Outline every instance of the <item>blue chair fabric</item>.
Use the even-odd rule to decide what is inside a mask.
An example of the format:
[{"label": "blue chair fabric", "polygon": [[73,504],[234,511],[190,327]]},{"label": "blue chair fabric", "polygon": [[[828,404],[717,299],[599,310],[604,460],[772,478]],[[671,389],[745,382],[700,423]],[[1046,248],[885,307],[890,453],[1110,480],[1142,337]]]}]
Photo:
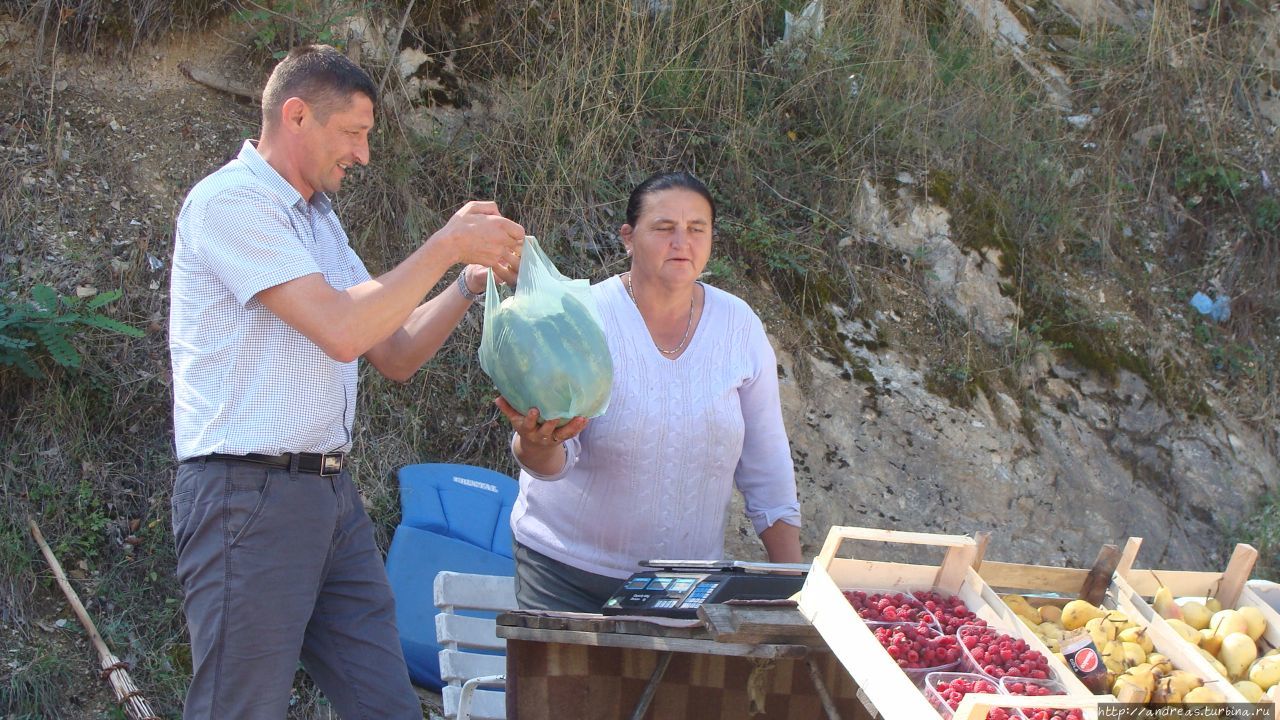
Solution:
[{"label": "blue chair fabric", "polygon": [[[514,577],[513,553],[509,521],[511,510],[518,493],[518,482],[500,473],[480,467],[456,464],[426,463],[404,466],[398,472],[401,496],[402,519],[394,534],[387,560],[387,572],[396,600],[397,627],[412,681],[417,685],[438,691],[445,684],[440,677],[438,654],[441,648],[436,639],[433,587],[435,576],[442,570]],[[463,612],[476,616],[493,617],[495,613]]]}]

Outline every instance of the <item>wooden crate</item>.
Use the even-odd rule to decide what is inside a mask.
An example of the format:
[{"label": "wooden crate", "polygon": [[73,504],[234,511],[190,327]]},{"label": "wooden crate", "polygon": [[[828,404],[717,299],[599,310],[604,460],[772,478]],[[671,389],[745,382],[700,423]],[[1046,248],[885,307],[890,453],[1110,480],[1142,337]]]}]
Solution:
[{"label": "wooden crate", "polygon": [[[1257,550],[1248,544],[1237,544],[1226,568],[1220,572],[1135,569],[1133,565],[1141,545],[1141,538],[1130,538],[1116,572],[1116,583],[1125,600],[1154,627],[1160,627],[1177,634],[1154,609],[1147,598],[1152,598],[1162,584],[1168,588],[1175,598],[1216,596],[1224,608],[1238,609],[1247,606],[1256,607],[1267,621],[1264,632],[1259,641],[1260,654],[1272,648],[1280,647],[1280,614],[1246,584],[1258,557]],[[1210,672],[1230,687],[1229,679],[1221,676],[1189,643],[1178,636],[1178,641],[1190,655]],[[1235,702],[1244,702],[1243,696],[1231,686],[1228,698]]]},{"label": "wooden crate", "polygon": [[[1141,538],[1130,538],[1115,563],[1116,570],[1097,604],[1104,608],[1120,610],[1135,622],[1148,627],[1148,634],[1156,650],[1168,657],[1176,668],[1194,673],[1207,685],[1222,693],[1231,702],[1245,702],[1245,698],[1188,643],[1147,605],[1123,580],[1121,571],[1130,569]],[[1091,576],[1091,570],[1051,567],[979,560],[976,564],[978,572],[989,585],[1005,591],[1025,593],[1033,606],[1049,603],[1060,605],[1078,596]],[[1187,577],[1202,580],[1210,573],[1189,573]],[[1218,580],[1224,574],[1217,573]],[[1056,597],[1042,597],[1049,594]]]},{"label": "wooden crate", "polygon": [[[1020,638],[1047,657],[1051,668],[1072,695],[1093,697],[1089,691],[1048,649],[1041,640],[1020,623],[1013,612],[972,568],[978,547],[972,537],[918,533],[853,527],[833,527],[800,592],[799,610],[816,627],[839,660],[884,718],[917,720],[940,717],[922,693],[890,657],[841,592],[845,589],[871,588],[909,590],[933,590],[960,597],[970,610],[1001,631]],[[835,555],[845,540],[854,540],[937,547],[947,551],[941,565],[922,565],[841,558]]]}]

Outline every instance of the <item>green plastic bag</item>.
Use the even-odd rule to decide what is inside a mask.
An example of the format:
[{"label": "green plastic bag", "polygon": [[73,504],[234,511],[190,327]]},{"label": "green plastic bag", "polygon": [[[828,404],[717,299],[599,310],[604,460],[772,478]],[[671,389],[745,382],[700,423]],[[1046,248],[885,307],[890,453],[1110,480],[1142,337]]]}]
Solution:
[{"label": "green plastic bag", "polygon": [[568,419],[579,416],[596,417],[606,412],[614,373],[607,343],[587,279],[568,279],[557,270],[533,236],[525,236],[516,289],[512,295],[501,300],[492,270],[488,275],[483,329],[479,352],[480,364],[505,399],[522,414],[536,407],[542,419]]}]

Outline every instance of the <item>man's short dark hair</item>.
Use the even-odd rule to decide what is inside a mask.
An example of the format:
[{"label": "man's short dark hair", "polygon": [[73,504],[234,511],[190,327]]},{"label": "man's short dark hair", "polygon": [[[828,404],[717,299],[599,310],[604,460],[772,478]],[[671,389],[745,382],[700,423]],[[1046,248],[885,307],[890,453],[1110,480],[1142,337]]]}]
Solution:
[{"label": "man's short dark hair", "polygon": [[330,114],[348,107],[353,94],[362,93],[376,105],[377,91],[370,76],[361,68],[332,46],[315,44],[296,47],[275,67],[263,91],[262,107],[264,127],[278,120],[281,106],[291,97],[298,97],[312,107],[321,123],[326,122]]}]

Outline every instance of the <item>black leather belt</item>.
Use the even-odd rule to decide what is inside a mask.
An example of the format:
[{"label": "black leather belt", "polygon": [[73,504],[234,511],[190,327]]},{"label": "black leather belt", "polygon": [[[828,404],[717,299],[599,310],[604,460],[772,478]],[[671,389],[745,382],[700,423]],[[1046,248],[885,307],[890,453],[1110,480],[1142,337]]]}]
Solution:
[{"label": "black leather belt", "polygon": [[215,453],[189,459],[188,463],[204,460],[219,460],[243,462],[266,465],[288,469],[292,467],[296,457],[298,471],[326,476],[334,476],[340,474],[345,466],[346,458],[345,453],[338,452],[328,453],[286,453],[278,455],[270,455],[251,453],[242,455]]}]

